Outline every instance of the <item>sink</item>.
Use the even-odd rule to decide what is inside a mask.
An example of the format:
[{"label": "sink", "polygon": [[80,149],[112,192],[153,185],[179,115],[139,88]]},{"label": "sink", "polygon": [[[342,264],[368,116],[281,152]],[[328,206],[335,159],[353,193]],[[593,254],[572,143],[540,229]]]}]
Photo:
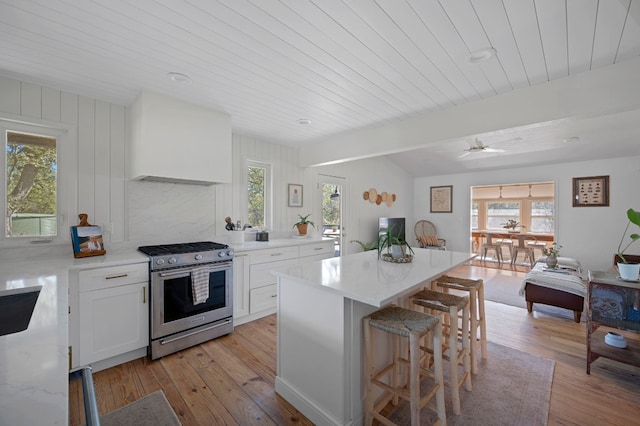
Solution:
[{"label": "sink", "polygon": [[42,287],[41,285],[26,287],[0,290],[0,336],[19,332],[27,329],[37,300]]}]

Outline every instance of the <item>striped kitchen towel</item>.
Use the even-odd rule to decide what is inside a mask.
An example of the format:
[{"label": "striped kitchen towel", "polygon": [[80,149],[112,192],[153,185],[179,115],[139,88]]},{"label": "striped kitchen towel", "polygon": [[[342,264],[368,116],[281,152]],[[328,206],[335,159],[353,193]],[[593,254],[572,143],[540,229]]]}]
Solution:
[{"label": "striped kitchen towel", "polygon": [[199,268],[201,269],[196,269],[191,272],[192,290],[193,301],[194,305],[199,304],[206,302],[209,297],[209,268]]}]

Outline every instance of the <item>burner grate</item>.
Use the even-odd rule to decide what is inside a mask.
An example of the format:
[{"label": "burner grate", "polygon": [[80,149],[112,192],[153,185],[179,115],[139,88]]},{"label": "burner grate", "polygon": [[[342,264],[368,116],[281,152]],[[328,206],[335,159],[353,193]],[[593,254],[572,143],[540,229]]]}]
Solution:
[{"label": "burner grate", "polygon": [[156,256],[188,253],[210,251],[228,248],[228,246],[223,244],[207,241],[202,242],[182,243],[173,244],[159,245],[142,246],[138,248],[138,250],[150,256]]}]

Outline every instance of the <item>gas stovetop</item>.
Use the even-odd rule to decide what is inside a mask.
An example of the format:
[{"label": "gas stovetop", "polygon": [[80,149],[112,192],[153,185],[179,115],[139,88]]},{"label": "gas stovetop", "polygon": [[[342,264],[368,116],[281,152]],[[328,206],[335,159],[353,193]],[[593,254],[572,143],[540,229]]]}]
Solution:
[{"label": "gas stovetop", "polygon": [[232,249],[227,245],[213,242],[204,241],[200,242],[159,245],[142,246],[137,249],[151,257],[151,270],[171,268],[214,262],[227,261],[231,261],[234,253]]}]

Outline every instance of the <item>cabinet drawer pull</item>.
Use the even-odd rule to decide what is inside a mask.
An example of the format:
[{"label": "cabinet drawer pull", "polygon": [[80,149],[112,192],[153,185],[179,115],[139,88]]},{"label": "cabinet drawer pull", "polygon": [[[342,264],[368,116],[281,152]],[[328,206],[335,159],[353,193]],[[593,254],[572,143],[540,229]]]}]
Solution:
[{"label": "cabinet drawer pull", "polygon": [[277,296],[277,294],[273,294],[275,295],[271,295],[271,298],[276,298]]},{"label": "cabinet drawer pull", "polygon": [[270,254],[270,256],[280,256],[283,254],[281,253],[274,253]]},{"label": "cabinet drawer pull", "polygon": [[124,273],[126,274],[122,274],[116,275],[107,276],[104,278],[108,280],[112,279],[123,278],[128,276],[128,274]]},{"label": "cabinet drawer pull", "polygon": [[238,257],[245,257],[249,255],[247,253],[241,254],[237,254],[237,253],[233,255],[237,258]]},{"label": "cabinet drawer pull", "polygon": [[146,304],[146,288],[144,287],[142,288],[143,298],[143,304]]},{"label": "cabinet drawer pull", "polygon": [[318,247],[313,249],[316,251],[320,250],[324,250],[324,248],[322,247]]}]

